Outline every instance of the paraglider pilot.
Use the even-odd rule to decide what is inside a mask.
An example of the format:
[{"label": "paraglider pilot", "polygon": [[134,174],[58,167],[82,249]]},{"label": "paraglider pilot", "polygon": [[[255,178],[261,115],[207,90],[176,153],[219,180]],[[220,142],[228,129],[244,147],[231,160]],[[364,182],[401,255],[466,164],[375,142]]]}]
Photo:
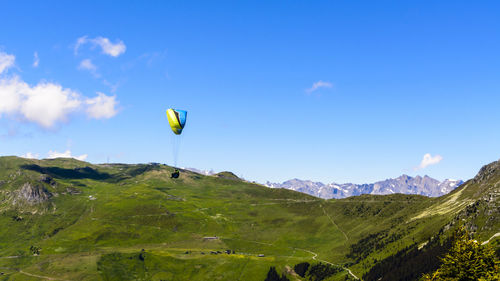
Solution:
[{"label": "paraglider pilot", "polygon": [[171,178],[178,178],[180,174],[180,171],[178,169],[174,169],[176,170],[171,174]]}]

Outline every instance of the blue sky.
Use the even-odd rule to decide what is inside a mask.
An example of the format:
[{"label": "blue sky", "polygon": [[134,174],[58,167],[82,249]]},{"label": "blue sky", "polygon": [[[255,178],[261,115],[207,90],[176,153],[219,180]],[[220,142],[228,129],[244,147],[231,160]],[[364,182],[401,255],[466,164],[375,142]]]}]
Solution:
[{"label": "blue sky", "polygon": [[14,1],[2,3],[0,14],[0,155],[29,155],[43,158],[70,154],[93,163],[114,162],[136,163],[157,162],[172,164],[172,136],[164,111],[170,107],[188,110],[188,121],[181,140],[178,166],[231,171],[248,179],[262,182],[298,178],[318,181],[364,183],[402,175],[429,175],[438,179],[453,178],[467,179],[473,177],[482,165],[500,159],[500,20],[500,3],[493,1],[246,1],[149,1],[103,1],[67,2]]}]

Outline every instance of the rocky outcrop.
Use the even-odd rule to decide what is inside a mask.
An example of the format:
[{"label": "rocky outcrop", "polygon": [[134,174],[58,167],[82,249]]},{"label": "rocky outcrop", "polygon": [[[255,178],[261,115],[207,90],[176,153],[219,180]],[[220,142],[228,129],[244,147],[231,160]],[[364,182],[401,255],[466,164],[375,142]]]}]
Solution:
[{"label": "rocky outcrop", "polygon": [[472,183],[476,183],[487,182],[493,177],[500,175],[500,159],[499,161],[493,162],[487,165],[483,166],[475,177],[473,178]]},{"label": "rocky outcrop", "polygon": [[82,193],[82,191],[74,187],[71,186],[66,188],[66,192],[71,195],[77,195]]},{"label": "rocky outcrop", "polygon": [[47,175],[41,175],[40,177],[40,181],[44,183],[48,184],[52,186],[55,186],[56,185],[56,181],[51,177]]},{"label": "rocky outcrop", "polygon": [[455,197],[463,202],[469,201],[465,208],[463,208],[445,228],[445,230],[457,224],[463,224],[469,232],[474,233],[476,232],[481,233],[480,240],[485,241],[494,234],[498,232],[498,225],[500,225],[500,161],[496,161],[482,167],[476,176],[472,180],[468,181],[460,191],[461,197],[457,195]]},{"label": "rocky outcrop", "polygon": [[16,193],[14,200],[14,204],[21,204],[26,203],[30,205],[39,204],[48,201],[52,197],[52,193],[51,193],[42,185],[29,183],[25,183]]}]

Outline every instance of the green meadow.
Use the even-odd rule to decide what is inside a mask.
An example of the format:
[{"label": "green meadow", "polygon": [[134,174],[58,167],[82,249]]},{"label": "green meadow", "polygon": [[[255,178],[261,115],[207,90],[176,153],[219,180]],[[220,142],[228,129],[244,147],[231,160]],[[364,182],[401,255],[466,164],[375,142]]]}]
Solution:
[{"label": "green meadow", "polygon": [[[398,194],[383,196],[370,196],[366,195],[338,200],[325,200],[283,189],[273,189],[240,180],[229,172],[210,177],[183,170],[179,179],[169,179],[173,167],[157,164],[139,164],[135,165],[115,164],[95,165],[71,159],[33,160],[11,157],[1,157],[0,165],[0,280],[260,280],[264,280],[271,265],[279,272],[290,272],[294,265],[303,262],[316,263],[322,261],[348,268],[359,278],[378,261],[410,245],[422,243],[434,235],[481,194],[462,188],[440,198]],[[345,270],[327,280],[343,280],[349,273]],[[290,280],[304,280],[297,275],[289,274]],[[494,233],[494,228],[483,233],[484,238]],[[477,189],[474,183],[468,182],[469,189]]]}]

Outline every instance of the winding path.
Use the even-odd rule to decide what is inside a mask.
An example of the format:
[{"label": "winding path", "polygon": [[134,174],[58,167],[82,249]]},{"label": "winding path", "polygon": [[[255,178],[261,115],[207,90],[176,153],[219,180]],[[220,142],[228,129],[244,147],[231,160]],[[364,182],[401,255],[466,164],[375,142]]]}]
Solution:
[{"label": "winding path", "polygon": [[330,262],[323,260],[317,258],[318,254],[309,250],[298,248],[293,248],[295,249],[307,252],[313,255],[312,259],[317,261],[326,263],[334,266],[338,266],[343,268],[345,270],[353,277],[358,280],[362,280],[356,276],[351,270],[345,267],[338,264],[334,264]]},{"label": "winding path", "polygon": [[[332,263],[324,260],[318,259],[318,254],[312,251],[300,248],[290,247],[290,249],[303,251],[313,255],[312,259],[317,261],[326,263],[334,266],[338,266],[342,268],[348,272],[351,276],[358,280],[362,280],[356,276],[351,270],[341,265]],[[227,239],[233,239],[243,241],[271,246],[273,245],[273,244],[256,241],[243,239],[231,238],[224,238]],[[289,258],[291,257],[293,256],[289,256]],[[253,254],[248,254],[251,255]]]}]

